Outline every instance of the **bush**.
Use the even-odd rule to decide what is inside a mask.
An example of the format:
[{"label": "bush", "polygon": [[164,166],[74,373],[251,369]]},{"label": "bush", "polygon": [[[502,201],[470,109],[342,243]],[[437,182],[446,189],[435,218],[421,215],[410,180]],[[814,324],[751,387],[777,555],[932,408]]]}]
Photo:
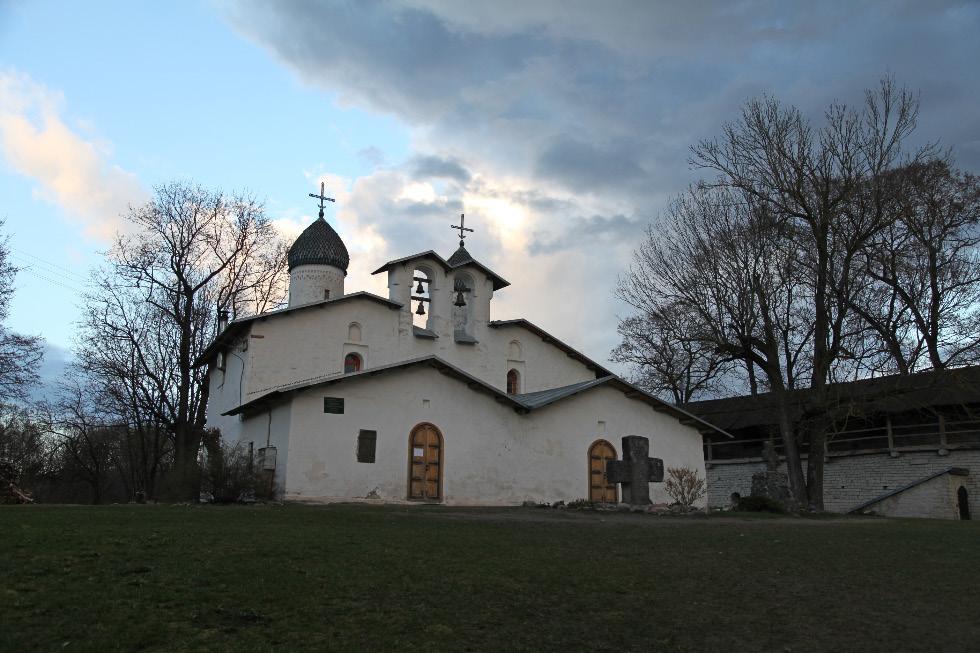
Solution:
[{"label": "bush", "polygon": [[691,506],[706,495],[706,486],[704,480],[700,478],[695,470],[688,468],[667,468],[669,478],[665,481],[665,489],[669,496],[677,503],[684,506]]},{"label": "bush", "polygon": [[218,429],[210,429],[203,438],[206,456],[202,469],[201,491],[204,499],[213,503],[233,503],[251,500],[272,498],[275,493],[267,474],[256,465],[245,444],[241,442],[231,446],[222,441]]},{"label": "bush", "polygon": [[750,496],[741,498],[738,504],[735,508],[736,511],[753,512],[769,512],[779,514],[783,514],[787,513],[786,507],[780,502],[771,498],[762,496]]}]

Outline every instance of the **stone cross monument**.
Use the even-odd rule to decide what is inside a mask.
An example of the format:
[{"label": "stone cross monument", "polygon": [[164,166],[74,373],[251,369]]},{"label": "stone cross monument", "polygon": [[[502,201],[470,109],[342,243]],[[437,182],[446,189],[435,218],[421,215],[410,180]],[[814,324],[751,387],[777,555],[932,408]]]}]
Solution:
[{"label": "stone cross monument", "polygon": [[651,504],[649,489],[649,482],[662,482],[664,477],[664,467],[662,459],[649,457],[649,439],[643,436],[629,435],[622,438],[623,461],[607,461],[606,473],[608,482],[622,484],[622,499],[625,503],[638,506]]}]

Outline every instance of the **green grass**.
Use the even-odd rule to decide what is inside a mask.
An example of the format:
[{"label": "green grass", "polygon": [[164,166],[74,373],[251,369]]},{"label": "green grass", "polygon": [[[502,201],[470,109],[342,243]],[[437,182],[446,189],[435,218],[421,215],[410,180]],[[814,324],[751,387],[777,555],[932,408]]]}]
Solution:
[{"label": "green grass", "polygon": [[0,650],[112,651],[155,650],[840,650],[975,650],[980,644],[980,523],[873,519],[809,520],[744,516],[678,518],[528,509],[467,509],[354,505],[282,506],[117,506],[95,507],[15,506],[0,508]]}]

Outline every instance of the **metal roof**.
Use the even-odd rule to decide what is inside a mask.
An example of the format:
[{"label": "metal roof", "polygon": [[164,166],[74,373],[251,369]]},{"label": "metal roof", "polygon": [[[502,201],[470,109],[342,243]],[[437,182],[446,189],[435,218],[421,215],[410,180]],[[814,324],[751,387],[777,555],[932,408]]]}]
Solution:
[{"label": "metal roof", "polygon": [[604,383],[613,377],[604,377],[600,379],[595,379],[570,385],[552,389],[516,395],[518,399],[531,408],[538,408],[590,388]]},{"label": "metal roof", "polygon": [[427,251],[411,255],[387,262],[376,270],[371,273],[373,275],[386,271],[399,264],[407,264],[413,261],[426,258],[434,259],[446,272],[452,268],[442,257],[432,250]]},{"label": "metal roof", "polygon": [[412,255],[388,262],[371,273],[376,274],[389,270],[400,263],[406,265],[419,259],[432,259],[437,263],[447,272],[459,267],[466,266],[473,266],[492,280],[494,292],[511,284],[475,259],[461,246],[453,255],[448,262],[432,250]]},{"label": "metal roof", "polygon": [[[835,384],[827,388],[828,405],[844,407],[850,412],[857,405],[866,416],[895,414],[910,411],[933,411],[943,406],[975,405],[980,402],[980,365],[936,371],[928,371],[905,375],[891,375]],[[737,430],[779,424],[775,396],[771,393],[690,402],[684,405],[686,409],[728,430]],[[815,410],[810,390],[796,390],[790,394],[790,404],[794,419],[804,419],[807,414]]]},{"label": "metal roof", "polygon": [[287,399],[290,394],[319,386],[332,385],[356,379],[404,369],[414,366],[427,366],[436,369],[441,373],[465,383],[468,389],[493,396],[498,402],[507,404],[519,413],[528,413],[592,388],[606,384],[624,393],[628,398],[637,399],[651,406],[654,411],[668,413],[683,424],[694,427],[703,433],[708,431],[732,438],[730,434],[672,404],[667,403],[615,376],[610,376],[553,389],[521,395],[510,395],[434,355],[429,355],[401,362],[364,369],[357,372],[317,377],[268,389],[267,393],[222,414],[233,415],[261,409]]}]

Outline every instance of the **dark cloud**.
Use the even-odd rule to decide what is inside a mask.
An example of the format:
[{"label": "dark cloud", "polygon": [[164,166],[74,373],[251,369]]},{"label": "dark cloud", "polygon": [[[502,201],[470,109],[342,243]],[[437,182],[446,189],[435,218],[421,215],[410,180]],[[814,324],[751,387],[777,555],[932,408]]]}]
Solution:
[{"label": "dark cloud", "polygon": [[607,147],[603,148],[575,139],[570,139],[555,143],[540,153],[535,172],[543,178],[561,181],[566,188],[588,192],[612,186],[618,186],[636,181],[645,177],[646,173],[626,148]]},{"label": "dark cloud", "polygon": [[530,255],[549,254],[568,249],[595,248],[612,245],[633,244],[643,233],[646,222],[631,220],[622,214],[609,217],[595,215],[589,218],[576,218],[556,235],[552,235],[551,231],[535,231],[527,248]]},{"label": "dark cloud", "polygon": [[454,158],[443,158],[436,156],[416,156],[410,163],[410,169],[415,179],[424,180],[435,178],[451,179],[465,184],[471,179],[471,174]]},{"label": "dark cloud", "polygon": [[[526,226],[533,235],[527,249],[534,255],[557,254],[570,266],[601,259],[610,277],[646,221],[700,175],[688,166],[689,146],[720,134],[725,122],[737,119],[743,102],[765,94],[797,107],[818,124],[831,101],[861,104],[864,91],[890,70],[901,84],[923,91],[919,128],[909,145],[937,140],[956,149],[959,167],[980,172],[980,38],[980,3],[974,1],[856,0],[852,2],[777,3],[759,0],[723,0],[667,3],[630,0],[606,4],[589,0],[497,0],[491,3],[464,3],[453,0],[399,0],[328,3],[304,0],[281,3],[232,0],[227,20],[239,33],[265,48],[308,83],[328,90],[338,103],[392,116],[412,127],[413,158],[389,163],[411,178],[396,186],[371,189],[397,197],[406,181],[426,180],[451,201],[413,206],[402,198],[361,211],[386,239],[397,239],[399,253],[433,247],[433,236],[448,231],[444,218],[460,212],[466,192],[501,193],[531,213]],[[606,291],[596,315],[616,312]],[[500,242],[482,238],[482,247],[501,247]]]}]

